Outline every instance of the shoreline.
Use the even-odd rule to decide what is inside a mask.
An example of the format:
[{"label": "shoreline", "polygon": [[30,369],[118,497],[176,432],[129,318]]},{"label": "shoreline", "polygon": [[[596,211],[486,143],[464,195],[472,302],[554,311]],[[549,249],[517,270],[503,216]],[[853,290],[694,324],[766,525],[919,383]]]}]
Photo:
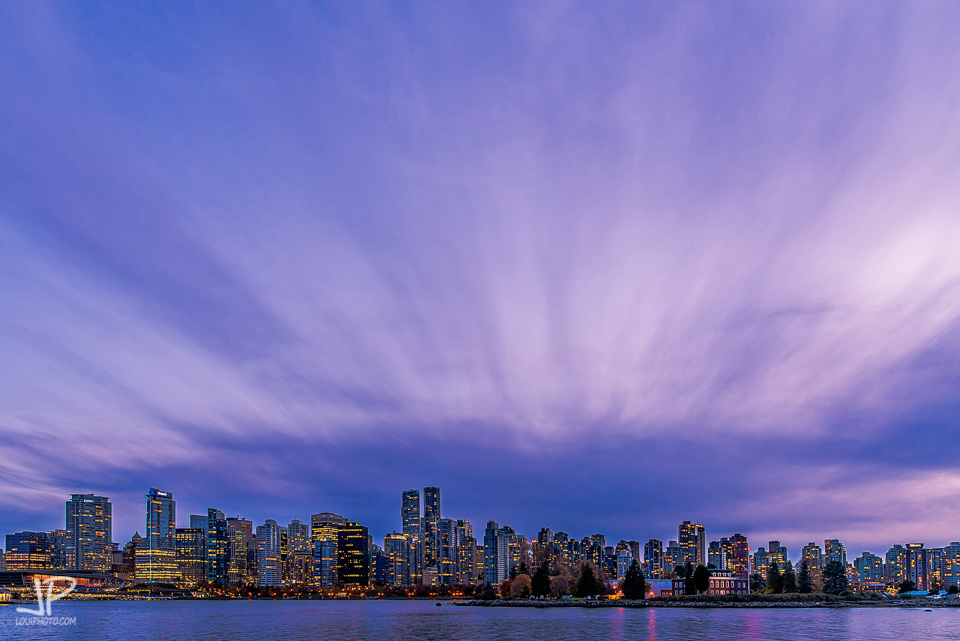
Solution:
[{"label": "shoreline", "polygon": [[567,607],[582,608],[691,608],[707,609],[714,608],[785,608],[789,609],[806,608],[898,608],[913,609],[960,608],[960,600],[941,601],[909,600],[891,600],[852,601],[840,600],[772,601],[759,600],[753,601],[663,601],[641,600],[636,601],[616,600],[583,600],[515,601],[506,600],[486,601],[456,601],[453,605],[462,606],[487,607],[512,607],[545,608]]}]

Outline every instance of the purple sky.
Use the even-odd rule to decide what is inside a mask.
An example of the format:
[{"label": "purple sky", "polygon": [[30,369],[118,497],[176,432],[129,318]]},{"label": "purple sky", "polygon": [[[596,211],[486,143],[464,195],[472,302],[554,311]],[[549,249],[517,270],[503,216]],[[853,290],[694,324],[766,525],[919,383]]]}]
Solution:
[{"label": "purple sky", "polygon": [[852,554],[917,539],[936,546],[960,538],[960,473],[953,448],[960,442],[960,8],[957,2],[707,3],[329,3],[2,3],[0,11],[0,532],[63,527],[63,501],[70,492],[93,491],[113,498],[117,542],[143,527],[143,494],[151,485],[175,492],[181,521],[211,506],[261,522],[335,511],[367,524],[377,538],[399,526],[400,492],[408,486],[441,485],[445,515],[509,523],[531,537],[542,524],[578,536],[604,531],[610,539],[674,538],[681,519],[704,522],[710,539],[745,531],[754,548],[778,537],[795,553],[808,541],[840,536]]}]

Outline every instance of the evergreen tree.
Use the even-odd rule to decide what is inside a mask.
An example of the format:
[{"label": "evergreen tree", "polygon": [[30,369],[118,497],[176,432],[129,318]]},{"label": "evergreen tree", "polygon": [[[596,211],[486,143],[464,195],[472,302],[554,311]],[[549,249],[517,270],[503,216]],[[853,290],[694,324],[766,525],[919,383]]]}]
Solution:
[{"label": "evergreen tree", "polygon": [[532,593],[534,597],[549,596],[551,592],[550,576],[546,561],[538,567],[533,576],[532,581]]},{"label": "evergreen tree", "polygon": [[803,560],[801,564],[798,579],[798,591],[801,593],[811,593],[813,590],[813,585],[810,576],[810,574],[807,560]]},{"label": "evergreen tree", "polygon": [[673,568],[673,573],[676,578],[685,578],[685,572],[683,566],[678,565]]},{"label": "evergreen tree", "polygon": [[598,595],[601,591],[601,587],[595,576],[593,569],[589,564],[585,563],[581,566],[580,577],[576,587],[575,596],[583,598],[585,597]]},{"label": "evergreen tree", "polygon": [[783,585],[782,578],[778,564],[774,561],[770,566],[767,573],[765,594],[779,594],[783,592]]},{"label": "evergreen tree", "polygon": [[510,567],[509,576],[509,580],[514,580],[518,575],[519,574],[517,565],[513,565]]},{"label": "evergreen tree", "polygon": [[846,574],[846,569],[843,564],[839,561],[834,560],[827,563],[823,570],[823,590],[825,593],[838,595],[848,589],[848,580]]},{"label": "evergreen tree", "polygon": [[529,572],[526,563],[522,560],[519,565],[518,575],[521,574],[525,574],[529,575]]},{"label": "evergreen tree", "polygon": [[710,576],[710,571],[702,565],[698,565],[693,573],[693,582],[697,593],[702,594],[707,592],[709,588]]},{"label": "evergreen tree", "polygon": [[756,572],[751,574],[749,578],[750,591],[754,593],[765,593],[766,583],[764,577],[760,573]]},{"label": "evergreen tree", "polygon": [[684,575],[685,580],[684,585],[684,595],[692,595],[696,594],[696,585],[693,578],[694,570],[693,564],[689,562],[685,564]]},{"label": "evergreen tree", "polygon": [[646,593],[645,586],[645,578],[638,562],[635,558],[631,564],[626,573],[622,583],[621,588],[624,598],[631,600],[643,599]]},{"label": "evergreen tree", "polygon": [[784,566],[783,572],[781,576],[782,580],[782,593],[794,593],[798,592],[797,578],[792,564],[788,559]]},{"label": "evergreen tree", "polygon": [[898,593],[903,594],[909,592],[915,591],[917,586],[912,580],[904,580],[899,584],[898,589]]}]

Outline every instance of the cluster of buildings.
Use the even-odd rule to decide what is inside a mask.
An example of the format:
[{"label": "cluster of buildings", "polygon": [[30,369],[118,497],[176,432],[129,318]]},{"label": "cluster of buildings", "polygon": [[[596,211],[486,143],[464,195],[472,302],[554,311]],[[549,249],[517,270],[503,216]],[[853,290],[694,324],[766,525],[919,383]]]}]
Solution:
[{"label": "cluster of buildings", "polygon": [[[73,494],[65,505],[65,528],[46,532],[27,531],[6,535],[6,552],[0,551],[0,569],[7,573],[28,571],[90,573],[133,583],[169,584],[190,589],[205,584],[266,587],[300,585],[330,588],[345,586],[458,586],[499,585],[524,565],[531,569],[546,561],[554,570],[590,561],[610,582],[623,577],[635,558],[642,565],[646,578],[668,589],[677,567],[704,565],[710,569],[718,593],[747,591],[751,574],[765,576],[774,563],[783,568],[790,560],[787,548],[775,540],[753,551],[741,532],[708,542],[704,525],[686,520],[679,525],[677,540],[621,540],[609,546],[603,533],[578,538],[543,527],[535,539],[528,539],[509,526],[490,521],[476,535],[470,520],[443,517],[440,487],[430,486],[401,492],[401,530],[385,534],[382,546],[374,542],[366,526],[328,511],[282,525],[268,518],[261,526],[241,517],[228,517],[219,509],[209,508],[206,514],[190,515],[185,527],[179,527],[173,493],[152,488],[146,493],[144,534],[137,533],[122,548],[113,542],[111,501],[95,494]],[[894,544],[882,557],[866,552],[849,564],[842,542],[828,538],[822,546],[811,542],[792,561],[798,569],[804,561],[812,584],[819,587],[825,565],[835,560],[845,566],[852,589],[881,590],[911,580],[919,591],[960,585],[960,542],[940,548],[927,548],[921,543]]]}]

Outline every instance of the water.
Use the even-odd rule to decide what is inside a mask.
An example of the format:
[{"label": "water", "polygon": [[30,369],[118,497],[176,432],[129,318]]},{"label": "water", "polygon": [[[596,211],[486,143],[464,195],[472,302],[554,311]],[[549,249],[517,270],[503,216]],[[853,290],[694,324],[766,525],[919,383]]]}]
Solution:
[{"label": "water", "polygon": [[944,608],[925,613],[922,608],[822,609],[731,609],[515,608],[459,607],[445,602],[441,608],[428,601],[272,601],[54,602],[52,615],[77,620],[75,625],[45,628],[16,626],[16,619],[32,616],[17,613],[14,606],[0,607],[0,640],[49,639],[144,640],[282,639],[289,641],[322,639],[326,641],[474,640],[483,639],[530,641],[536,640],[579,641],[592,639],[617,640],[829,640],[891,641],[956,639],[960,630],[960,608]]}]

